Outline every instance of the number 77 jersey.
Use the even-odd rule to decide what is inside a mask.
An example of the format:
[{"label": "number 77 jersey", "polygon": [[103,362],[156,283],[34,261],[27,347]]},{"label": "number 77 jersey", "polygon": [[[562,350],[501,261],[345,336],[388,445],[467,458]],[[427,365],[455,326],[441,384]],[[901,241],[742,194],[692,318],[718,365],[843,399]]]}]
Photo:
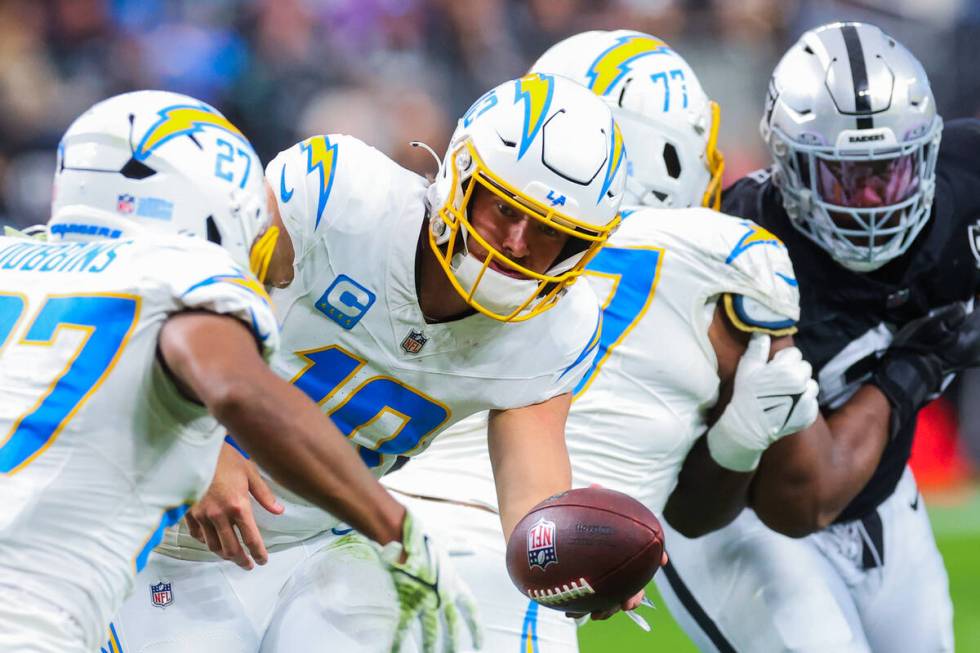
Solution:
[{"label": "number 77 jersey", "polygon": [[148,242],[113,240],[47,243],[21,238],[0,238],[0,591],[0,650],[18,648],[4,639],[14,597],[27,595],[62,610],[83,628],[79,638],[95,650],[103,628],[120,605],[152,548],[158,543],[164,527],[176,521],[209,484],[224,434],[203,408],[181,397],[156,360],[158,333],[169,316],[182,310],[204,310],[236,317],[249,327],[270,355],[279,333],[265,290],[234,264],[228,252],[207,242],[184,237],[158,237]]},{"label": "number 77 jersey", "polygon": [[774,235],[754,223],[701,208],[672,210],[643,208],[629,215],[607,246],[589,265],[590,280],[603,307],[603,330],[598,354],[577,387],[566,431],[575,484],[597,483],[629,492],[654,511],[661,512],[691,445],[706,430],[708,413],[718,400],[720,383],[716,355],[708,333],[717,308],[722,309],[734,326],[744,331],[761,331],[776,336],[793,333],[799,314],[798,288],[786,248]]}]

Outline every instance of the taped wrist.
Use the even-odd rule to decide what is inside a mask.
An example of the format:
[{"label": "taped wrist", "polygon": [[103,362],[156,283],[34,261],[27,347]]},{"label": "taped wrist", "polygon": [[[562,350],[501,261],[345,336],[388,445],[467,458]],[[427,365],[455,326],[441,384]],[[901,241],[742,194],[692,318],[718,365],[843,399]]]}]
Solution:
[{"label": "taped wrist", "polygon": [[915,419],[918,412],[925,404],[930,396],[940,389],[943,376],[940,361],[930,356],[896,355],[885,357],[879,365],[872,378],[871,382],[883,392],[891,405],[890,438],[894,439],[901,428]]}]

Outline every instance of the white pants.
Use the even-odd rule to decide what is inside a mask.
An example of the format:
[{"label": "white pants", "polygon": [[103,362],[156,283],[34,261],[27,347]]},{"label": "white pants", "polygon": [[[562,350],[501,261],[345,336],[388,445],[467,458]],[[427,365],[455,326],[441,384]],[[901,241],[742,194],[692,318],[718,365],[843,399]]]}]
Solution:
[{"label": "white pants", "polygon": [[850,652],[927,653],[953,650],[952,610],[947,576],[911,472],[907,468],[894,494],[866,519],[835,525],[803,539],[791,539],[768,530],[750,509],[745,511],[727,528],[694,540],[684,538],[664,524],[670,567],[656,577],[658,588],[681,627],[703,651],[842,653]]},{"label": "white pants", "polygon": [[456,572],[470,589],[476,601],[484,639],[482,651],[489,653],[573,653],[578,651],[577,632],[574,621],[565,617],[562,612],[540,606],[523,596],[511,582],[506,569],[505,555],[506,547],[498,515],[485,510],[446,502],[411,498],[393,491],[394,496],[416,515],[451,558]]},{"label": "white pants", "polygon": [[[341,535],[326,533],[300,543],[271,551],[267,564],[246,572],[230,562],[219,560],[205,562],[176,559],[154,553],[136,581],[134,592],[113,622],[123,653],[300,653],[312,651],[319,653],[389,652],[399,616],[399,604],[391,578],[379,559],[377,547],[356,533]],[[172,602],[164,608],[153,605],[149,587],[162,581],[171,583]],[[421,628],[417,627],[404,638],[401,653],[421,651]]]},{"label": "white pants", "polygon": [[88,653],[88,649],[84,643],[85,633],[83,628],[68,614],[41,598],[8,586],[0,586],[0,650],[4,653]]}]

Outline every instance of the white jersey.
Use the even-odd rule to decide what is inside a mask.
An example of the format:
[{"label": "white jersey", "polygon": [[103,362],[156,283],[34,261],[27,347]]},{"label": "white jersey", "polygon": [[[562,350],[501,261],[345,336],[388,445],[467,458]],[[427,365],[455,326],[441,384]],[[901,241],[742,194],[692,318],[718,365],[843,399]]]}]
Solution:
[{"label": "white jersey", "polygon": [[[592,293],[585,284],[574,285],[556,307],[526,322],[503,323],[478,314],[449,322],[427,325],[417,301],[415,261],[424,216],[426,181],[355,138],[335,135],[310,138],[279,154],[267,167],[267,179],[276,191],[280,211],[295,250],[295,278],[288,288],[271,293],[282,323],[282,352],[273,359],[273,368],[316,401],[357,448],[366,464],[380,477],[401,456],[412,456],[424,450],[436,435],[465,416],[491,409],[508,409],[538,403],[571,390],[592,359],[598,344],[599,313]],[[337,520],[275,483],[272,488],[284,502],[285,514],[276,517],[257,507],[256,514],[267,545],[304,539],[337,525]],[[181,545],[202,547],[186,535],[178,540]]]},{"label": "white jersey", "polygon": [[170,314],[185,310],[204,310],[235,316],[248,325],[269,355],[278,343],[277,324],[268,298],[260,285],[238,268],[223,249],[207,242],[178,237],[84,243],[43,243],[29,239],[2,237],[0,241],[0,427],[6,434],[0,446],[0,594],[10,595],[11,586],[38,598],[81,623],[87,644],[94,649],[105,627],[128,593],[135,576],[167,526],[174,523],[209,484],[224,433],[204,409],[182,398],[156,360],[158,334]]},{"label": "white jersey", "polygon": [[[575,389],[575,399],[565,431],[576,487],[596,483],[634,495],[654,512],[660,512],[676,482],[677,475],[693,443],[705,431],[707,414],[717,401],[719,381],[716,357],[707,332],[719,300],[726,308],[732,321],[747,329],[764,329],[774,333],[789,332],[799,315],[797,286],[785,247],[774,236],[753,223],[704,209],[648,209],[626,212],[622,226],[586,269],[604,312],[599,354]],[[384,480],[387,486],[414,495],[451,499],[496,508],[496,501],[485,443],[485,421],[476,418],[458,426],[424,454]]]}]

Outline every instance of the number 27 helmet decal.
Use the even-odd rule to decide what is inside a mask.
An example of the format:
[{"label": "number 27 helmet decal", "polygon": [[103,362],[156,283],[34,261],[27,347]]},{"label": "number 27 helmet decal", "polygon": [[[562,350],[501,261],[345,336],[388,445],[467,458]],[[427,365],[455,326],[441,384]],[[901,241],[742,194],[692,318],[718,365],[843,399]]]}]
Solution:
[{"label": "number 27 helmet decal", "polygon": [[96,104],[72,123],[59,143],[52,216],[47,226],[52,238],[67,240],[128,237],[155,232],[179,234],[208,239],[227,249],[239,264],[252,270],[260,280],[266,272],[279,231],[270,225],[261,162],[244,135],[216,109],[192,97],[163,91],[138,91],[112,97]]}]

